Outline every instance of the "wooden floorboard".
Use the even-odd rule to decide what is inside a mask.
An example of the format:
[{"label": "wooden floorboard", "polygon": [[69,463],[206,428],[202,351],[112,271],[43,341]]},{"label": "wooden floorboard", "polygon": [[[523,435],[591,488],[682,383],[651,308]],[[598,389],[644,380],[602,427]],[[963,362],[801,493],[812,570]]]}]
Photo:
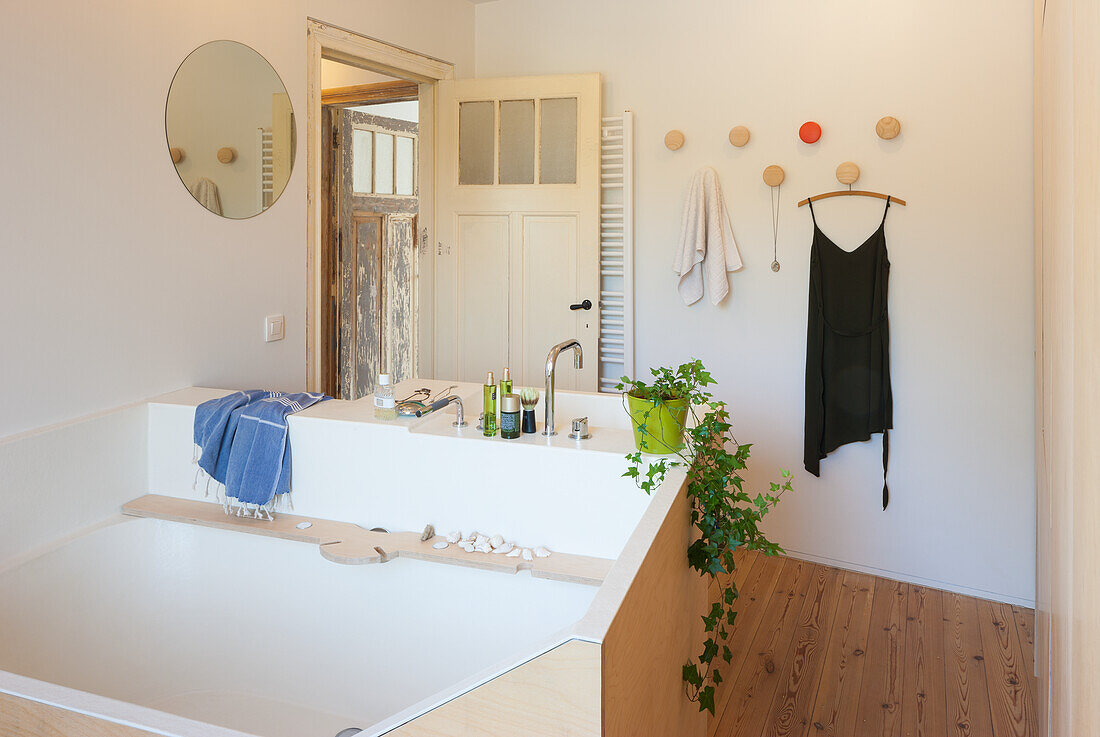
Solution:
[{"label": "wooden floorboard", "polygon": [[710,737],[1032,737],[1038,735],[1034,671],[1034,614],[1033,610],[787,558],[741,555],[733,579],[739,590],[738,613],[729,641],[734,660],[725,666]]}]

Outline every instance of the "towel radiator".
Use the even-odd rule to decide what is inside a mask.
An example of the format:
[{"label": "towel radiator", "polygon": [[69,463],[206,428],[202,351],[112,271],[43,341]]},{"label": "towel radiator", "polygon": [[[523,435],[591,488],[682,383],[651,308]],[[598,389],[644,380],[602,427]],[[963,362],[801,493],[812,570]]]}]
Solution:
[{"label": "towel radiator", "polygon": [[262,127],[257,129],[260,167],[259,198],[259,207],[261,211],[270,207],[274,199],[274,146],[272,129]]},{"label": "towel radiator", "polygon": [[633,223],[633,113],[628,110],[618,115],[603,117],[601,123],[600,286],[599,392],[613,393],[621,375],[634,376],[633,251],[634,240]]}]

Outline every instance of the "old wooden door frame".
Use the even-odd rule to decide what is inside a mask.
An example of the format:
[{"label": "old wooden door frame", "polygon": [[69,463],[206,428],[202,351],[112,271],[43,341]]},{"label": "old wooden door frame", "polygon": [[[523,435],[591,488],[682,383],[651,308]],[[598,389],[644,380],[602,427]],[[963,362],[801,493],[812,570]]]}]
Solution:
[{"label": "old wooden door frame", "polygon": [[[321,74],[322,58],[412,81],[419,83],[420,120],[434,120],[435,83],[454,78],[454,64],[396,46],[311,18],[307,18],[307,95],[306,116],[307,138],[307,233],[306,384],[310,391],[322,390],[323,375],[321,364],[325,331],[323,301],[328,291],[322,259],[322,93]],[[423,126],[420,135],[419,180],[421,188],[420,234],[432,233],[434,209],[434,132],[431,126]],[[422,304],[421,317],[422,334],[431,336],[433,307]],[[424,263],[420,278],[431,279],[434,273],[430,263]],[[421,352],[422,357],[430,362],[432,357]],[[420,341],[426,349],[432,341]],[[424,249],[430,255],[433,249]]]}]

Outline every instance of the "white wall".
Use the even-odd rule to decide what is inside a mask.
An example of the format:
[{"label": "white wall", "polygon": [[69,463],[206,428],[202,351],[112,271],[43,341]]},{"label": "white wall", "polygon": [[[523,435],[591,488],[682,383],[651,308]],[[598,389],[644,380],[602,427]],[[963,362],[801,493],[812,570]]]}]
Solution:
[{"label": "white wall", "polygon": [[[52,1],[7,6],[0,27],[0,161],[0,223],[4,270],[0,295],[0,385],[6,386],[0,418],[0,436],[188,385],[241,386],[299,389],[304,385],[306,16],[311,16],[457,63],[459,74],[473,71],[473,6],[463,0],[294,0],[277,4],[247,0],[227,4],[210,0],[168,4],[115,0],[87,5]],[[262,217],[233,222],[209,214],[190,197],[177,177],[165,146],[164,103],[172,77],[183,58],[202,43],[224,37],[251,45],[270,62],[288,86],[298,122],[297,164],[282,197]],[[263,317],[275,313],[286,314],[286,340],[268,344],[262,341]]]},{"label": "white wall", "polygon": [[[929,2],[664,0],[505,0],[477,7],[477,76],[603,72],[606,111],[636,111],[637,363],[640,368],[700,356],[720,382],[719,394],[730,402],[738,440],[754,443],[751,480],[759,487],[781,467],[794,469],[796,492],[784,500],[767,525],[774,539],[801,555],[1026,604],[1034,598],[1032,151],[1031,4],[990,0]],[[810,216],[795,200],[837,187],[833,169],[847,159],[864,169],[859,185],[905,197],[909,207],[892,207],[886,229],[892,264],[890,299],[895,429],[891,436],[891,507],[881,512],[880,440],[844,447],[823,461],[820,480],[802,469],[803,400]],[[732,297],[718,309],[703,301],[688,309],[678,300],[671,265],[685,189],[694,169],[713,164],[721,175],[746,269],[731,276]],[[827,201],[818,208],[821,226],[834,240],[855,246],[878,225],[882,202],[852,198]],[[785,166],[778,274],[772,273],[769,193],[759,175],[771,162]],[[884,114],[898,117],[904,130],[894,143],[875,137],[874,122]],[[810,148],[797,141],[797,128],[811,118],[825,129],[821,143]],[[739,151],[728,144],[726,134],[737,123],[750,127],[753,140]],[[672,127],[684,131],[687,145],[673,154],[661,141]]]}]

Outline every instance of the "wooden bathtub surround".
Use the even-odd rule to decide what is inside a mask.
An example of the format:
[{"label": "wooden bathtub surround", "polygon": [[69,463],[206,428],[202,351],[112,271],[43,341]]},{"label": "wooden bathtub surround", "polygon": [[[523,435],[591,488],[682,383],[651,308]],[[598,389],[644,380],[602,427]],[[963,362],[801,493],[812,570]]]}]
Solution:
[{"label": "wooden bathtub surround", "polygon": [[[420,532],[373,532],[351,523],[278,513],[273,521],[226,515],[221,504],[195,501],[157,495],[146,495],[123,505],[123,514],[256,534],[318,545],[322,556],[333,562],[348,565],[383,563],[400,557],[514,574],[525,569],[534,577],[595,586],[601,585],[614,560],[556,552],[549,557],[525,561],[520,557],[508,558],[505,554],[467,553],[455,544],[438,551],[432,545],[444,539],[439,535],[422,542]],[[311,526],[300,530],[297,524],[309,522]]]},{"label": "wooden bathtub surround", "polygon": [[[565,737],[601,737],[600,645],[579,640],[571,640],[535,658],[387,733],[391,737]],[[657,732],[634,732],[636,737]]]},{"label": "wooden bathtub surround", "polygon": [[704,639],[701,616],[708,606],[708,581],[688,566],[687,550],[693,538],[693,528],[690,521],[690,500],[682,485],[604,636],[602,652],[604,708],[603,713],[603,737],[638,737],[642,735],[664,735],[680,737],[702,737],[707,731],[707,715],[686,697],[681,667],[696,655]]},{"label": "wooden bathtub surround", "polygon": [[153,737],[154,733],[17,697],[0,692],[0,737]]}]

